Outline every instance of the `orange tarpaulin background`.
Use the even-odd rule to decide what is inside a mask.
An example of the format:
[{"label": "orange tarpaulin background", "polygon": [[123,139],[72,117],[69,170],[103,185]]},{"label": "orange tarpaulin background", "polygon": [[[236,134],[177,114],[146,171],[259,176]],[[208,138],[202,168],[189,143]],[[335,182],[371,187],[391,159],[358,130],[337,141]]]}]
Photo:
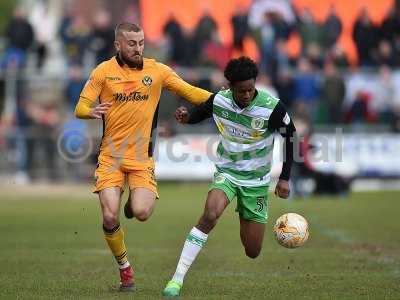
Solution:
[{"label": "orange tarpaulin background", "polygon": [[[223,41],[230,44],[232,40],[232,33],[230,21],[231,17],[237,8],[243,9],[247,9],[252,1],[248,0],[237,0],[233,1],[219,0],[204,0],[200,1],[192,0],[143,0],[140,1],[142,21],[142,25],[145,31],[146,38],[152,41],[158,41],[162,36],[162,29],[171,14],[174,14],[184,28],[190,30],[194,28],[198,20],[206,9],[213,16],[217,23],[219,32]],[[340,0],[332,1],[310,0],[294,0],[293,3],[298,10],[306,7],[310,8],[317,20],[320,21],[324,20],[331,4],[334,4],[343,23],[343,31],[340,39],[340,43],[353,62],[356,58],[355,49],[351,35],[354,21],[361,7],[366,7],[374,21],[379,23],[387,13],[392,6],[393,1],[362,0]],[[300,48],[298,36],[293,34],[288,44],[288,52],[292,55],[297,55]],[[256,51],[254,46],[251,42],[248,46],[251,52]],[[255,57],[257,53],[252,53],[251,56]]]}]

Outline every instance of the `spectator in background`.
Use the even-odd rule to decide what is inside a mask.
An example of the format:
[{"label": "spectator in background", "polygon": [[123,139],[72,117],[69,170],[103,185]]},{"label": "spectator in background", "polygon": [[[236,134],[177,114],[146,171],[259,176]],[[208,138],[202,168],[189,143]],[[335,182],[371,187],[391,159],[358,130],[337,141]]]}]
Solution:
[{"label": "spectator in background", "polygon": [[74,64],[76,65],[72,65],[69,69],[69,76],[65,91],[65,93],[68,103],[68,107],[70,112],[73,112],[75,108],[80,95],[80,93],[84,86],[86,81],[85,80],[83,75],[82,68],[79,64]]},{"label": "spectator in background", "polygon": [[287,52],[286,45],[285,41],[283,39],[279,39],[276,43],[275,48],[275,53],[276,67],[274,71],[273,77],[272,78],[274,82],[276,78],[278,73],[282,70],[284,70],[290,68],[290,64],[289,57]]},{"label": "spectator in background", "polygon": [[231,19],[231,23],[233,31],[233,47],[238,50],[242,52],[244,47],[243,43],[245,38],[249,31],[247,17],[248,19],[247,13],[242,7],[238,6],[234,14]]},{"label": "spectator in background", "polygon": [[292,112],[292,108],[294,99],[294,81],[291,73],[289,68],[285,68],[287,69],[280,69],[278,73],[277,78],[274,84],[277,90],[278,96],[278,97],[286,106]]},{"label": "spectator in background", "polygon": [[397,62],[391,43],[387,40],[381,40],[379,43],[377,51],[377,55],[375,61],[377,66],[381,66],[385,65],[387,66],[396,67]]},{"label": "spectator in background", "polygon": [[281,68],[289,68],[289,58],[287,54],[286,47],[286,43],[292,30],[292,28],[289,23],[288,24],[280,13],[274,13],[270,16],[272,16],[272,23],[274,30],[275,35],[275,39],[273,57],[273,71],[271,75],[274,80],[278,73]]},{"label": "spectator in background", "polygon": [[[68,80],[65,89],[65,97],[67,101],[67,105],[69,114],[67,114],[61,129],[63,133],[63,138],[59,140],[61,148],[73,158],[73,153],[79,153],[79,149],[83,149],[85,146],[86,138],[88,135],[88,131],[87,124],[81,120],[73,117],[73,113],[79,98],[81,92],[86,82],[82,68],[78,63],[69,67]],[[66,161],[66,168],[71,179],[77,182],[82,179],[80,173],[80,165]]]},{"label": "spectator in background", "polygon": [[400,36],[400,8],[396,8],[396,4],[389,12],[388,14],[383,20],[380,27],[380,36],[384,39],[389,40],[392,44],[395,40],[396,36]]},{"label": "spectator in background", "polygon": [[336,43],[340,36],[342,31],[342,23],[337,13],[334,5],[332,4],[330,7],[329,13],[323,25],[323,45],[326,50],[328,50],[332,48]]},{"label": "spectator in background", "polygon": [[39,71],[41,70],[45,62],[49,52],[50,43],[53,41],[56,35],[55,29],[56,23],[56,19],[54,13],[51,13],[49,9],[49,2],[43,0],[41,1],[37,1],[33,7],[32,12],[30,18],[34,31],[36,39],[35,47],[35,51],[37,55],[36,66]]},{"label": "spectator in background", "polygon": [[249,26],[253,29],[259,28],[263,22],[264,17],[265,13],[269,12],[274,13],[280,15],[283,20],[291,27],[295,22],[296,18],[291,5],[290,0],[253,0],[250,6],[249,11],[249,16],[248,20],[249,22]]},{"label": "spectator in background", "polygon": [[295,113],[300,117],[310,120],[315,120],[317,111],[317,102],[319,95],[319,83],[318,76],[315,72],[310,62],[307,58],[303,57],[299,59],[297,67],[298,71],[294,78],[294,109]]},{"label": "spectator in background", "polygon": [[201,63],[210,63],[221,70],[223,70],[229,61],[231,57],[231,49],[222,42],[217,31],[214,31],[213,34],[212,39],[205,44],[202,57],[201,58]]},{"label": "spectator in background", "polygon": [[95,65],[99,64],[104,61],[109,59],[114,53],[114,48],[113,44],[114,40],[114,29],[111,23],[111,16],[107,11],[102,9],[96,12],[94,19],[94,26],[92,34],[91,44],[91,48],[95,54]]},{"label": "spectator in background", "polygon": [[322,88],[322,95],[321,99],[325,105],[324,105],[328,110],[327,115],[329,119],[325,121],[335,124],[341,123],[343,118],[343,104],[346,91],[345,84],[343,79],[341,75],[338,71],[334,63],[330,61],[327,61],[324,68],[324,74],[325,76]]},{"label": "spectator in background", "polygon": [[91,37],[91,33],[90,28],[85,17],[81,15],[77,14],[78,15],[66,16],[62,23],[60,30],[61,37],[64,45],[67,61],[69,65],[76,64],[83,65],[84,56],[89,45]]},{"label": "spectator in background", "polygon": [[295,17],[289,1],[285,0],[254,0],[249,8],[248,17],[249,32],[256,43],[260,57],[260,71],[268,74],[274,82],[275,80],[280,68],[285,68],[288,61],[286,51],[281,51],[293,28],[295,21]]},{"label": "spectator in background", "polygon": [[72,20],[77,13],[77,12],[74,6],[70,4],[69,5],[65,5],[63,11],[63,16],[62,14],[60,25],[58,29],[58,33],[62,41],[66,40],[67,38],[66,34],[68,26],[69,27],[70,27]]},{"label": "spectator in background", "polygon": [[306,7],[300,14],[298,24],[297,26],[301,41],[302,55],[306,54],[309,50],[310,46],[319,47],[317,48],[321,49],[322,42],[322,29],[321,25],[317,23],[311,11]]},{"label": "spectator in background", "polygon": [[272,24],[273,25],[276,36],[277,41],[281,40],[283,41],[287,41],[293,28],[284,18],[283,15],[278,12],[270,12],[271,16]]},{"label": "spectator in background", "polygon": [[345,69],[345,68],[349,67],[349,61],[347,56],[345,52],[341,46],[339,45],[334,45],[330,50],[327,55],[326,58],[326,60],[332,61],[335,65],[337,67],[341,69]]},{"label": "spectator in background", "polygon": [[1,68],[7,68],[11,67],[17,70],[20,70],[25,67],[26,63],[27,55],[29,48],[33,45],[34,39],[34,34],[33,29],[31,25],[28,21],[26,17],[26,13],[22,7],[17,6],[14,11],[13,16],[6,27],[5,34],[7,41],[7,45],[4,56],[1,62]]},{"label": "spectator in background", "polygon": [[268,76],[272,76],[274,72],[274,63],[276,35],[275,29],[272,22],[272,15],[269,11],[264,14],[264,20],[260,27],[261,46],[261,50],[260,54],[261,56],[260,69],[261,72],[265,72]]},{"label": "spectator in background", "polygon": [[352,103],[349,110],[345,115],[346,122],[358,125],[358,124],[371,123],[376,122],[376,116],[371,108],[372,94],[366,91],[361,90],[356,93],[355,98]]},{"label": "spectator in background", "polygon": [[261,47],[261,57],[260,70],[265,73],[274,80],[280,68],[284,68],[288,67],[289,61],[286,52],[285,43],[290,33],[290,28],[281,15],[277,12],[267,11],[264,16],[264,21],[261,25],[260,29]]},{"label": "spectator in background", "polygon": [[395,101],[395,88],[392,76],[392,73],[389,67],[383,64],[379,69],[379,76],[378,85],[372,101],[371,102],[371,108],[377,115],[379,123],[392,124],[394,121]]},{"label": "spectator in background", "polygon": [[325,54],[322,50],[322,49],[319,44],[314,43],[310,43],[312,44],[309,44],[306,50],[305,55],[311,64],[313,68],[317,70],[321,70],[324,66]]},{"label": "spectator in background", "polygon": [[192,60],[196,63],[203,52],[205,45],[212,40],[214,32],[217,30],[217,24],[214,19],[210,14],[208,10],[206,9],[201,17],[198,22],[196,27],[194,31],[191,52]]},{"label": "spectator in background", "polygon": [[27,169],[30,179],[37,179],[39,174],[32,171],[35,170],[35,166],[38,162],[37,156],[37,152],[41,147],[44,151],[44,161],[43,165],[46,167],[48,181],[56,181],[58,178],[58,169],[56,166],[56,156],[57,152],[56,143],[56,131],[60,121],[60,117],[57,105],[55,102],[45,102],[43,103],[35,101],[29,101],[27,107],[27,112],[30,123],[29,129],[27,129],[26,149],[27,157]]},{"label": "spectator in background", "polygon": [[372,20],[369,15],[368,10],[364,7],[360,12],[354,24],[352,36],[354,41],[356,45],[359,63],[360,66],[372,66],[373,62],[374,52],[376,52],[376,48],[378,43],[378,32],[377,27],[373,24]]},{"label": "spectator in background", "polygon": [[163,28],[163,34],[167,37],[169,44],[169,59],[172,64],[186,65],[189,64],[190,59],[188,55],[189,51],[187,51],[188,41],[184,34],[182,27],[173,14],[172,13]]},{"label": "spectator in background", "polygon": [[15,138],[16,153],[17,169],[15,180],[17,184],[24,184],[29,183],[30,179],[28,172],[27,151],[27,132],[30,127],[32,123],[28,113],[28,105],[29,101],[26,94],[25,90],[25,86],[21,84],[20,79],[17,83],[17,101],[15,117],[15,123],[16,127]]},{"label": "spectator in background", "polygon": [[[87,143],[87,137],[89,136],[87,124],[83,120],[77,119],[73,116],[73,113],[79,98],[81,92],[86,82],[81,65],[75,64],[69,67],[68,76],[68,80],[64,91],[65,95],[65,99],[67,102],[68,114],[66,114],[61,126],[62,138],[58,142],[61,143],[57,146],[62,148],[64,152],[68,154],[68,157],[74,158],[74,155],[80,153],[79,151],[85,147]],[[80,165],[76,163],[73,163],[67,160],[66,162],[66,170],[70,178],[78,183],[82,178],[80,171]]]},{"label": "spectator in background", "polygon": [[25,80],[21,78],[21,73],[26,65],[28,51],[33,44],[34,38],[33,28],[26,18],[24,8],[17,6],[13,12],[13,16],[6,27],[6,34],[7,44],[4,55],[1,59],[0,64],[0,68],[10,71],[10,75],[6,75],[7,79],[15,80],[16,86],[16,93],[15,97],[16,105],[16,110],[15,115],[6,116],[6,118],[15,119],[16,131],[14,135],[15,140],[17,163],[17,172],[15,178],[16,184],[25,184],[29,182],[29,178],[27,170],[27,135],[26,131],[30,125],[30,121],[27,112],[27,97]]}]

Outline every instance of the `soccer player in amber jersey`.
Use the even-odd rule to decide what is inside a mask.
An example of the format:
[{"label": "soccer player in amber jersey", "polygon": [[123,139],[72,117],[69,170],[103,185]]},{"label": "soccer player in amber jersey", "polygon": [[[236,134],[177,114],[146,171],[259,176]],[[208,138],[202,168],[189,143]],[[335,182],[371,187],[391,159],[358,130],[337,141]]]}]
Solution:
[{"label": "soccer player in amber jersey", "polygon": [[124,233],[119,221],[120,201],[126,179],[130,190],[129,198],[124,208],[126,218],[135,218],[141,221],[147,220],[151,215],[158,197],[156,181],[154,175],[154,162],[152,156],[153,148],[152,135],[157,123],[157,114],[161,91],[165,88],[183,97],[194,104],[199,104],[208,100],[211,95],[209,92],[193,86],[184,81],[169,67],[152,59],[143,58],[144,42],[144,33],[139,25],[128,23],[122,23],[117,26],[115,32],[115,47],[117,51],[116,56],[100,64],[94,69],[81,93],[75,112],[76,117],[86,119],[103,119],[103,135],[98,158],[98,164],[95,172],[96,182],[94,192],[98,193],[103,217],[103,227],[105,239],[119,266],[121,279],[120,290],[125,291],[134,289],[133,269],[128,260],[127,251],[124,241]]}]

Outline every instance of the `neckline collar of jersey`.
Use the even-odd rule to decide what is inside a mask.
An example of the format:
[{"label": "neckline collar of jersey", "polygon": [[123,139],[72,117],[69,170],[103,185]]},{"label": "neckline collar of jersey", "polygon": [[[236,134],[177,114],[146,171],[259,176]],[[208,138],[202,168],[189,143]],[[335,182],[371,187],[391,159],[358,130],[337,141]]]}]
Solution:
[{"label": "neckline collar of jersey", "polygon": [[257,90],[258,89],[255,89],[255,93],[253,99],[249,104],[249,105],[243,108],[240,107],[236,102],[234,98],[233,91],[232,94],[232,100],[233,98],[232,104],[233,108],[237,109],[241,111],[246,110],[250,110],[255,104],[257,100],[258,94],[259,94]]},{"label": "neckline collar of jersey", "polygon": [[143,63],[141,67],[132,68],[125,64],[122,60],[119,55],[119,54],[118,52],[115,56],[117,62],[120,67],[122,68],[126,65],[129,69],[138,70],[142,70],[143,68],[144,61],[143,59]]}]

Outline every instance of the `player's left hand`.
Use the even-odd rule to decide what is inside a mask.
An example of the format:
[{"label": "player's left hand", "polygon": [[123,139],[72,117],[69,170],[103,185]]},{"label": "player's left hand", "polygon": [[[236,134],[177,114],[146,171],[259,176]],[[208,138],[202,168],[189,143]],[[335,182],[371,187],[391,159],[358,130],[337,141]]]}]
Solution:
[{"label": "player's left hand", "polygon": [[288,198],[290,193],[289,182],[285,180],[281,179],[280,178],[276,186],[275,191],[275,195],[276,195],[281,198],[287,199]]}]

